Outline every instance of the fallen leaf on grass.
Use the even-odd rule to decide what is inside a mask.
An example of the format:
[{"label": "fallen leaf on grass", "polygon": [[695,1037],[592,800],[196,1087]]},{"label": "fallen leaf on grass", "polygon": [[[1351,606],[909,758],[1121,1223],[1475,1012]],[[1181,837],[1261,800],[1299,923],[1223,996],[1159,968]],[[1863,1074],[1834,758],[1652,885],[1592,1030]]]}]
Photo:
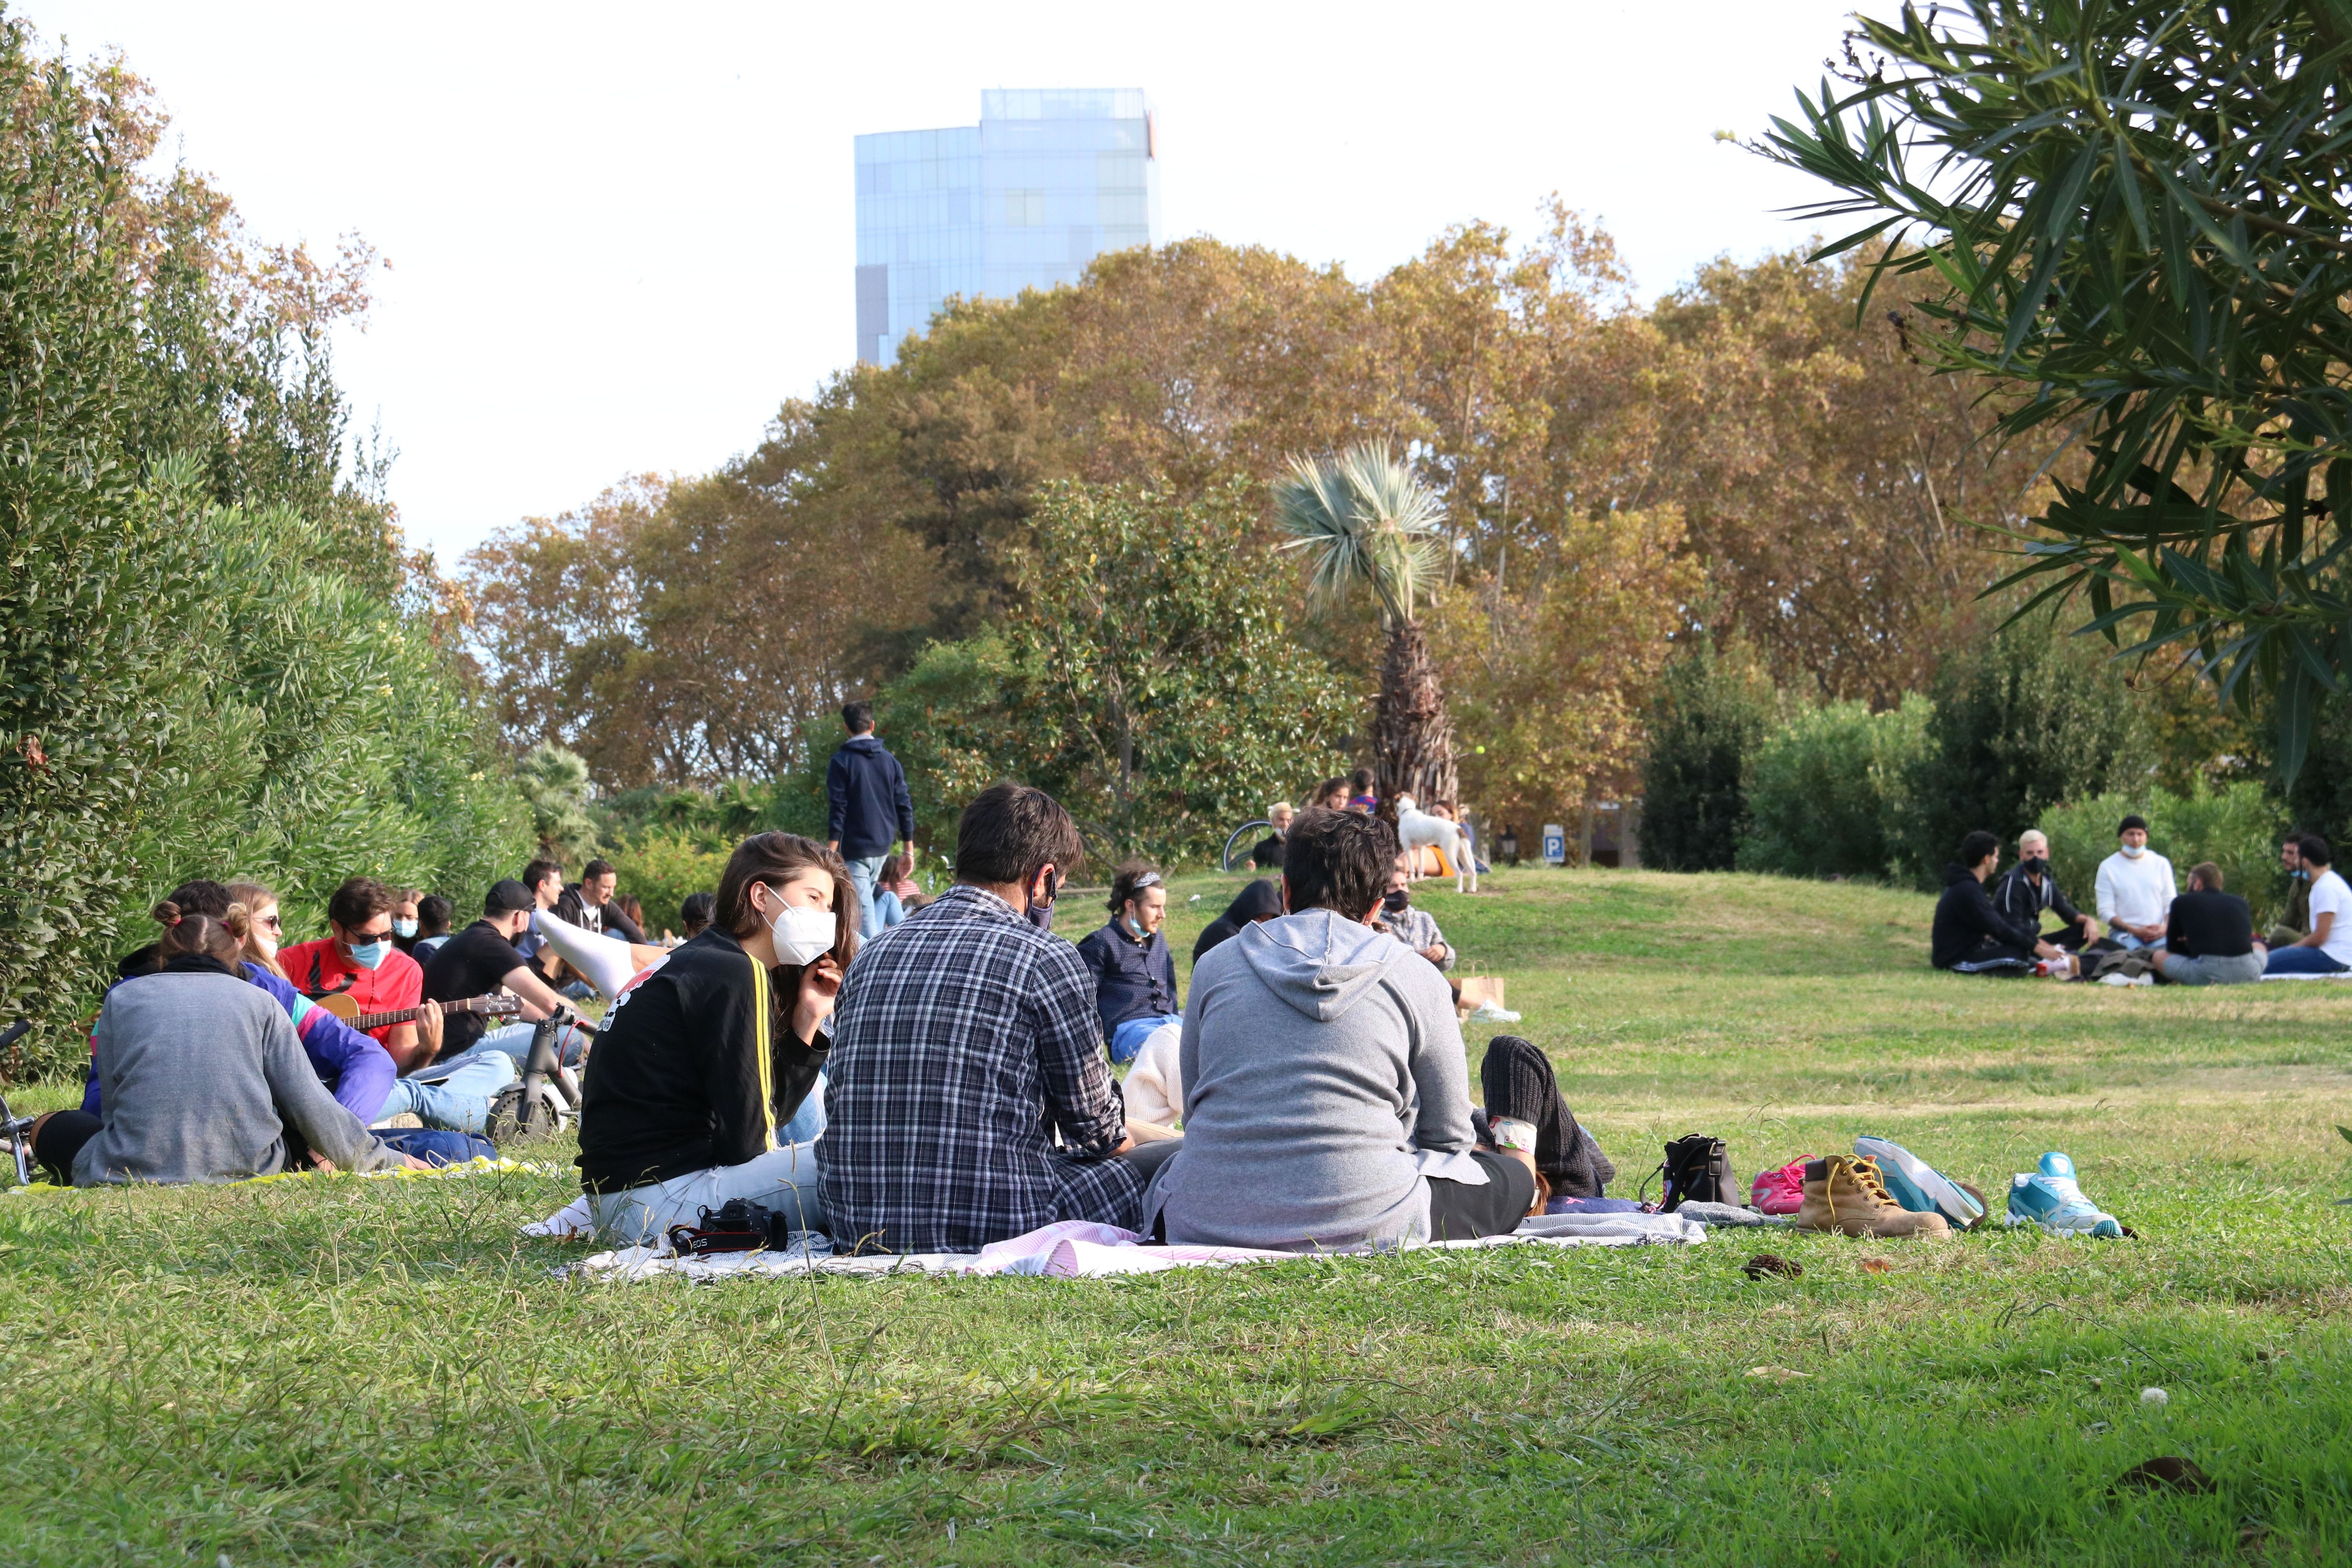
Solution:
[{"label": "fallen leaf on grass", "polygon": [[2168,1456],[2149,1459],[2133,1467],[2123,1473],[2110,1489],[2127,1488],[2145,1490],[2167,1489],[2190,1493],[2210,1493],[2219,1489],[2212,1479],[2192,1461],[2184,1458]]},{"label": "fallen leaf on grass", "polygon": [[1812,1374],[1784,1368],[1772,1366],[1759,1366],[1749,1369],[1745,1375],[1750,1378],[1759,1378],[1784,1384],[1790,1381],[1810,1378]]},{"label": "fallen leaf on grass", "polygon": [[1860,1268],[1866,1272],[1876,1274],[1891,1273],[1894,1266],[1886,1259],[1880,1258],[1865,1258],[1860,1260]]},{"label": "fallen leaf on grass", "polygon": [[1749,1279],[1759,1280],[1769,1276],[1790,1279],[1801,1278],[1803,1271],[1801,1264],[1776,1255],[1767,1253],[1756,1255],[1742,1266],[1742,1270]]}]

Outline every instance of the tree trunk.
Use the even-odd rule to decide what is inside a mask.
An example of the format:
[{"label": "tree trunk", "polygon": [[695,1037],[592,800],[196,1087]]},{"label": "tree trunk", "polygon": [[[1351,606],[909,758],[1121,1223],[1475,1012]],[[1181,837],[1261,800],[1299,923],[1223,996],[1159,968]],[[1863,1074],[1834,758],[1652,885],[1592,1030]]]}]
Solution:
[{"label": "tree trunk", "polygon": [[1392,815],[1390,805],[1399,794],[1410,794],[1423,810],[1437,802],[1458,802],[1458,778],[1452,731],[1437,673],[1423,629],[1413,622],[1393,625],[1389,631],[1376,709],[1374,740],[1376,788],[1384,815]]}]

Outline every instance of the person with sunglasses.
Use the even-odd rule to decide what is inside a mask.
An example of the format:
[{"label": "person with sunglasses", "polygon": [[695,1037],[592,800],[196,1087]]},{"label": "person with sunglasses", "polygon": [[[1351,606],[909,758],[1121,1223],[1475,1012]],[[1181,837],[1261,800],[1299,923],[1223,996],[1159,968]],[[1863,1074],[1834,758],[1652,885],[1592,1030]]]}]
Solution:
[{"label": "person with sunglasses", "polygon": [[1111,921],[1077,944],[1077,952],[1095,979],[1097,1006],[1113,1063],[1134,1061],[1156,1030],[1181,1030],[1182,1016],[1172,958],[1163,932],[1169,894],[1162,873],[1143,862],[1128,862],[1116,872],[1108,901]]},{"label": "person with sunglasses", "polygon": [[[395,891],[373,877],[351,877],[327,900],[330,936],[282,948],[278,955],[280,967],[297,989],[315,1000],[335,993],[347,995],[362,1013],[388,1013],[415,1008],[422,999],[423,967],[394,945]],[[433,1060],[438,1047],[425,1042],[415,1021],[362,1031],[374,1037],[404,1073]]]}]

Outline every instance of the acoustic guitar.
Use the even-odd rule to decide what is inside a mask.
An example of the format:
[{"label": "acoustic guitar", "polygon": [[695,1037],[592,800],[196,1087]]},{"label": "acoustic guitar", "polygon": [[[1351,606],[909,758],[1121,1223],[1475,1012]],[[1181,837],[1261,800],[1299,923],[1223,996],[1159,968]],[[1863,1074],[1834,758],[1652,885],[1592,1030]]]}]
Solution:
[{"label": "acoustic guitar", "polygon": [[[316,1004],[356,1030],[362,1032],[416,1020],[422,1011],[421,1007],[373,1013],[362,1013],[347,993],[332,993],[315,998]],[[491,994],[440,1004],[444,1016],[470,1015],[490,1017],[507,1017],[519,1016],[522,1003],[510,994]]]}]

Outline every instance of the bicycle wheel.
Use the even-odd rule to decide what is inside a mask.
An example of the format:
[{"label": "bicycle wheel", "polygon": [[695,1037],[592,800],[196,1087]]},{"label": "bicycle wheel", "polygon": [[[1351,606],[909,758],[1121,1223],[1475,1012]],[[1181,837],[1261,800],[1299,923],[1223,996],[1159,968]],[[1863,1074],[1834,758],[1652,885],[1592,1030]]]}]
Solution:
[{"label": "bicycle wheel", "polygon": [[1221,854],[1220,870],[1228,873],[1233,872],[1235,849],[1244,839],[1262,831],[1271,831],[1272,823],[1265,819],[1254,819],[1240,826],[1229,837]]}]

